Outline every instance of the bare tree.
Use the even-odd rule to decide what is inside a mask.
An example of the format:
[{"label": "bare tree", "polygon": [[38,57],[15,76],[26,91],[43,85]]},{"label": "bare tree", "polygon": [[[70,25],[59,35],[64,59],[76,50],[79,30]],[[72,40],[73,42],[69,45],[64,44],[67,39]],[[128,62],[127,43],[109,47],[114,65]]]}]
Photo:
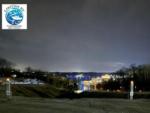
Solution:
[{"label": "bare tree", "polygon": [[14,64],[11,62],[3,58],[0,58],[0,68],[11,68]]}]

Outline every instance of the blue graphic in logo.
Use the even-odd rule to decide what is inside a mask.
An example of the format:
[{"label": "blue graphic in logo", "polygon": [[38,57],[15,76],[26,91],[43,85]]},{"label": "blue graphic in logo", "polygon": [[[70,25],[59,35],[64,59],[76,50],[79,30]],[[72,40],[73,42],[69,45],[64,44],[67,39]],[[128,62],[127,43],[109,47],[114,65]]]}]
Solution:
[{"label": "blue graphic in logo", "polygon": [[23,14],[22,10],[18,7],[13,7],[8,10],[7,11],[5,16],[8,23],[12,25],[17,25],[21,23],[23,19]]}]

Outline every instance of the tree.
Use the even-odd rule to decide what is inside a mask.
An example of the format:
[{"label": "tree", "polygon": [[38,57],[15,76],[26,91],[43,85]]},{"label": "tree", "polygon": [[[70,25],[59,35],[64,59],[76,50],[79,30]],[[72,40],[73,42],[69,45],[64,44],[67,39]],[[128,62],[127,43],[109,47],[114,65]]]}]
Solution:
[{"label": "tree", "polygon": [[3,58],[0,58],[0,68],[11,68],[14,64],[11,62]]},{"label": "tree", "polygon": [[[125,88],[125,89],[129,89],[130,81],[133,80],[136,87],[135,91],[136,90],[137,91],[141,90],[146,91],[150,91],[150,64],[138,65],[137,67],[135,64],[131,64],[133,65],[130,65],[129,69],[128,67],[127,70],[125,72],[127,76],[126,76],[124,80],[123,81],[123,77],[120,78],[121,82]],[[116,72],[118,75],[122,76],[124,75],[124,71],[120,70]]]},{"label": "tree", "polygon": [[13,72],[12,66],[15,65],[11,62],[3,58],[0,58],[0,76],[11,76],[12,70]]},{"label": "tree", "polygon": [[26,67],[25,70],[27,72],[34,72],[34,69],[30,67]]}]

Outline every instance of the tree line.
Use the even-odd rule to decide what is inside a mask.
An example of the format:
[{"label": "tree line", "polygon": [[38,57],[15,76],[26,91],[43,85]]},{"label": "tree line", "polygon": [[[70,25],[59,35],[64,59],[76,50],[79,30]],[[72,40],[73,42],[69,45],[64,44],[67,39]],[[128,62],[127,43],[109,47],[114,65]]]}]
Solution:
[{"label": "tree line", "polygon": [[111,79],[107,82],[102,85],[104,85],[104,89],[116,90],[118,89],[127,91],[130,90],[130,82],[133,81],[134,81],[135,86],[134,89],[136,91],[150,91],[150,64],[137,65],[133,64],[130,67],[126,68],[124,67],[113,73],[113,76],[116,76],[116,79],[115,80]]}]

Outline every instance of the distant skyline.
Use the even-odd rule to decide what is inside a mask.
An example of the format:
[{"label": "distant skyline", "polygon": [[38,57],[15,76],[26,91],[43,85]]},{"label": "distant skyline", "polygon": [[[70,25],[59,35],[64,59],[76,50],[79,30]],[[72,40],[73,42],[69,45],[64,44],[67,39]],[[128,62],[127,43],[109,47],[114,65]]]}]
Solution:
[{"label": "distant skyline", "polygon": [[150,6],[149,8],[150,1],[146,0],[42,0],[22,0],[18,1],[6,0],[2,0],[0,3],[28,3],[28,30],[22,31],[24,30],[15,31],[11,30],[4,31],[0,30],[0,56],[9,60],[17,64],[18,68],[22,69],[25,67],[30,66],[37,69],[41,69],[49,71],[72,72],[70,71],[77,72],[75,71],[84,72],[110,72],[118,70],[122,67],[126,67],[132,64],[146,64],[150,63],[150,54],[149,50],[150,42]]}]

